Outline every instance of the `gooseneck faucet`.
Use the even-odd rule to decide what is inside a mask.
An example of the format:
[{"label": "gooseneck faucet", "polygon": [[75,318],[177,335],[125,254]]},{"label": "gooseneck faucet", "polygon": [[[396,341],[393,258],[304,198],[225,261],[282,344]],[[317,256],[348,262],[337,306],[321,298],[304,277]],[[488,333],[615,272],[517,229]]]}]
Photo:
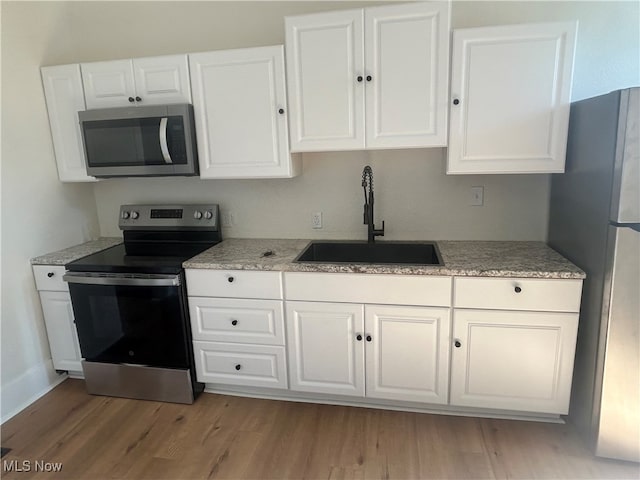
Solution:
[{"label": "gooseneck faucet", "polygon": [[370,166],[365,166],[362,173],[362,185],[364,192],[364,197],[365,201],[364,208],[364,222],[362,222],[368,226],[368,243],[374,243],[376,236],[384,236],[384,220],[382,223],[382,229],[376,229],[374,222],[374,202],[373,179],[373,173]]}]

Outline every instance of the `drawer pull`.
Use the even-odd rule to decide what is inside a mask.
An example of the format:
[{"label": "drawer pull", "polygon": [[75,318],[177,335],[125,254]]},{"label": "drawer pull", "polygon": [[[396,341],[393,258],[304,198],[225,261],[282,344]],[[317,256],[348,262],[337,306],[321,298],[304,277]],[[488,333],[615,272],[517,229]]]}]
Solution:
[{"label": "drawer pull", "polygon": [[515,290],[515,293],[519,293],[523,290],[522,289],[520,286],[516,286],[514,290]]},{"label": "drawer pull", "polygon": [[236,364],[238,365],[235,365],[235,369],[238,371],[242,368],[240,364]]},{"label": "drawer pull", "polygon": [[456,348],[460,348],[461,346],[461,342],[458,340],[456,340],[454,344]]},{"label": "drawer pull", "polygon": [[237,319],[233,319],[232,321],[231,319],[231,323],[234,327],[235,326],[238,324],[238,320]]},{"label": "drawer pull", "polygon": [[229,276],[227,279],[229,283],[233,283],[235,279],[233,276]]},{"label": "drawer pull", "polygon": [[55,275],[54,272],[48,272],[47,275],[48,278],[52,278]]}]

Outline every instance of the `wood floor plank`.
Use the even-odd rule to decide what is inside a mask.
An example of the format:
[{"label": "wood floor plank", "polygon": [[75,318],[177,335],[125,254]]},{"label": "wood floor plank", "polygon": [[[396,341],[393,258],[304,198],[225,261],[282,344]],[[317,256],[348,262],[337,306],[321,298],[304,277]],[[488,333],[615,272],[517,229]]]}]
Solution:
[{"label": "wood floor plank", "polygon": [[[192,406],[86,395],[82,381],[69,379],[2,426],[2,445],[12,449],[3,459],[2,479],[151,479],[155,480],[226,479],[372,479],[553,478],[640,479],[640,465],[596,458],[576,431],[568,425],[409,413],[362,408],[244,398],[210,394],[201,395]],[[62,472],[27,472],[7,471],[6,462],[36,461],[63,462]]]}]

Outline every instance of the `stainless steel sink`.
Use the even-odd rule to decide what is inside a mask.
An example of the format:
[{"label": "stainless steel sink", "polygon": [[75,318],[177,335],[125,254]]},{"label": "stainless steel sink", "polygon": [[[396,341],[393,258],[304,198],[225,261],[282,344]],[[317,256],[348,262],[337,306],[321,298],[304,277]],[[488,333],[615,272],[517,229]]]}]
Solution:
[{"label": "stainless steel sink", "polygon": [[294,261],[300,263],[345,263],[368,264],[404,264],[441,266],[443,263],[439,251],[435,242],[382,242],[370,243],[355,241],[323,241],[321,242],[311,242],[305,249]]}]

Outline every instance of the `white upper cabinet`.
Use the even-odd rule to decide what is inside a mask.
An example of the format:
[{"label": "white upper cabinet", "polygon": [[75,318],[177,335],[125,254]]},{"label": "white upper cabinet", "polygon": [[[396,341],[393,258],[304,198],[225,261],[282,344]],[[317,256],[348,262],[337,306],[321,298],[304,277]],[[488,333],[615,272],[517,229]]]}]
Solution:
[{"label": "white upper cabinet", "polygon": [[504,173],[552,173],[564,171],[566,144],[571,94],[573,63],[577,29],[577,22],[567,22],[464,29],[454,31],[452,57],[450,131],[447,174]]},{"label": "white upper cabinet", "polygon": [[299,159],[291,159],[287,128],[287,111],[283,45],[274,46],[209,52],[189,55],[189,60],[193,92],[195,117],[201,178],[285,178],[297,175],[299,168]]},{"label": "white upper cabinet", "polygon": [[290,132],[293,151],[351,150],[355,149],[442,146],[446,145],[447,103],[447,86],[450,12],[448,2],[423,2],[317,14],[285,18],[290,109]]},{"label": "white upper cabinet", "polygon": [[118,107],[137,105],[169,104],[178,103],[191,103],[191,97],[187,59],[186,55],[163,56],[100,62],[85,63],[81,64],[87,109]]},{"label": "white upper cabinet", "polygon": [[447,134],[449,47],[449,8],[447,2],[419,3],[398,6],[392,5],[365,9],[366,105],[366,148],[447,146]]},{"label": "white upper cabinet", "polygon": [[310,151],[362,149],[365,143],[364,124],[364,77],[363,10],[351,10],[285,18],[287,66],[287,77],[289,86],[291,143],[293,151]]},{"label": "white upper cabinet", "polygon": [[81,182],[96,181],[95,177],[87,176],[84,152],[78,117],[78,112],[85,110],[85,105],[79,64],[41,67],[43,85],[59,178],[62,182]]}]

